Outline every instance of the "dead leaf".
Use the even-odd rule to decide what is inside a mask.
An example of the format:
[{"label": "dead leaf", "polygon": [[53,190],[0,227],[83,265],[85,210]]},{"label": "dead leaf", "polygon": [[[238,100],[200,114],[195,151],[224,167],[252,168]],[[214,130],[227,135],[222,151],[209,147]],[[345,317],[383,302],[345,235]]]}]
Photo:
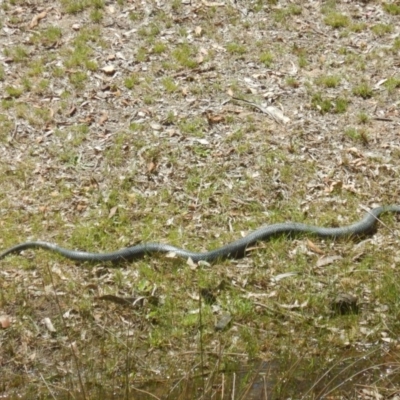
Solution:
[{"label": "dead leaf", "polygon": [[297,273],[293,272],[289,272],[285,273],[279,274],[272,278],[274,282],[277,282],[285,278],[291,277],[297,275]]},{"label": "dead leaf", "polygon": [[220,123],[225,121],[225,116],[220,114],[213,114],[209,112],[206,112],[206,116],[207,120],[210,125]]},{"label": "dead leaf", "polygon": [[340,192],[342,188],[343,184],[343,182],[341,181],[334,181],[330,183],[329,187],[324,189],[325,192],[328,193],[332,193],[334,191],[338,191]]},{"label": "dead leaf", "polygon": [[342,257],[340,256],[330,256],[328,257],[323,257],[318,260],[316,264],[317,267],[323,267],[332,264],[337,261],[342,259]]},{"label": "dead leaf", "polygon": [[0,324],[1,328],[5,329],[9,327],[11,325],[11,321],[9,316],[7,315],[1,315],[0,318]]},{"label": "dead leaf", "polygon": [[82,211],[86,209],[87,208],[87,204],[83,203],[78,203],[76,207],[76,208],[78,211]]},{"label": "dead leaf", "polygon": [[46,17],[47,13],[47,11],[46,11],[41,12],[41,13],[34,16],[31,21],[29,27],[31,29],[35,27],[39,24],[40,20],[41,20]]},{"label": "dead leaf", "polygon": [[307,239],[307,247],[312,251],[318,254],[324,254],[324,251],[321,249],[314,243],[311,240]]},{"label": "dead leaf", "polygon": [[151,125],[150,126],[153,130],[157,131],[161,131],[162,129],[162,125],[158,123],[154,122],[153,122],[149,124]]},{"label": "dead leaf", "polygon": [[195,27],[195,35],[197,36],[201,36],[202,30],[203,29],[199,26]]},{"label": "dead leaf", "polygon": [[346,152],[349,153],[358,158],[363,158],[363,155],[356,147],[353,147],[346,149]]},{"label": "dead leaf", "polygon": [[191,270],[196,270],[198,267],[198,265],[189,257],[187,261],[187,264]]},{"label": "dead leaf", "polygon": [[387,78],[383,78],[385,79],[382,79],[378,82],[376,84],[374,88],[377,89],[379,89],[381,85],[385,83],[386,81],[387,83]]},{"label": "dead leaf", "polygon": [[211,2],[204,0],[202,2],[205,6],[210,7],[214,7],[225,6],[225,4],[224,3],[212,2]]},{"label": "dead leaf", "polygon": [[165,257],[167,258],[174,259],[172,258],[177,258],[177,257],[176,253],[171,251],[172,252],[168,252]]},{"label": "dead leaf", "polygon": [[111,6],[106,7],[106,11],[110,14],[114,14],[116,10],[115,11],[115,7],[113,5],[109,5]]},{"label": "dead leaf", "polygon": [[267,114],[268,114],[274,119],[278,122],[285,124],[289,122],[290,122],[290,118],[286,117],[281,110],[277,108],[272,106],[268,106],[265,110]]},{"label": "dead leaf", "polygon": [[112,207],[109,213],[108,218],[110,219],[116,214],[118,207],[119,206],[114,206],[116,207]]},{"label": "dead leaf", "polygon": [[67,112],[67,116],[72,116],[77,110],[78,109],[74,106],[72,106],[70,110]]},{"label": "dead leaf", "polygon": [[110,65],[103,67],[101,70],[107,74],[108,75],[113,75],[115,72],[115,67],[113,65]]},{"label": "dead leaf", "polygon": [[108,114],[105,112],[103,112],[100,118],[99,123],[101,125],[103,125],[108,119]]},{"label": "dead leaf", "polygon": [[291,310],[295,309],[299,309],[304,308],[308,305],[308,300],[304,301],[303,303],[299,304],[298,300],[294,300],[296,301],[292,304],[279,304],[279,306],[285,309]]},{"label": "dead leaf", "polygon": [[50,319],[50,318],[47,317],[42,320],[42,321],[46,327],[48,331],[52,332],[52,333],[56,332],[56,330],[53,325]]},{"label": "dead leaf", "polygon": [[152,162],[148,163],[147,168],[148,172],[151,173],[155,171],[157,167],[157,165],[154,161],[150,161]]}]

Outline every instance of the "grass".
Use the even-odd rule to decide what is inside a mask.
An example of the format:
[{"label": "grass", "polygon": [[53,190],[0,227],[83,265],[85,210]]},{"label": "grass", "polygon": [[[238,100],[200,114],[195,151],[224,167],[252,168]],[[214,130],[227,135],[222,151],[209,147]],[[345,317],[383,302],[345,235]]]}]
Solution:
[{"label": "grass", "polygon": [[24,89],[22,88],[18,88],[10,86],[6,86],[8,87],[5,87],[5,91],[8,96],[12,98],[17,98],[21,96],[24,93]]},{"label": "grass", "polygon": [[172,56],[180,66],[185,67],[192,69],[198,66],[198,62],[194,58],[197,51],[187,43],[177,46],[172,52]]},{"label": "grass", "polygon": [[[384,11],[379,24],[370,25],[351,20],[354,11],[348,2],[325,1],[321,8],[307,8],[299,2],[282,8],[277,1],[244,2],[240,7],[174,1],[148,8],[121,0],[112,4],[99,0],[61,0],[62,24],[51,10],[35,27],[27,29],[36,11],[48,6],[41,0],[21,13],[21,2],[6,1],[0,8],[2,26],[13,35],[5,37],[0,79],[4,94],[0,104],[1,249],[25,240],[47,240],[75,250],[109,251],[143,242],[161,242],[199,251],[220,247],[263,225],[292,221],[325,226],[342,226],[360,219],[362,206],[397,202],[393,184],[399,178],[398,155],[399,141],[395,124],[374,117],[395,113],[394,101],[399,85],[393,66],[400,43],[395,37],[389,37],[396,22],[396,8],[388,3],[370,5]],[[358,388],[379,379],[376,397],[389,396],[399,382],[396,373],[388,376],[381,364],[396,371],[397,359],[391,364],[386,357],[396,350],[399,311],[395,237],[399,217],[386,215],[371,241],[279,237],[250,249],[247,258],[199,265],[175,257],[155,256],[116,265],[105,262],[79,264],[45,251],[28,250],[0,261],[0,326],[5,314],[11,322],[0,334],[1,396],[9,398],[146,398],[143,390],[160,398],[219,398],[223,389],[226,398],[316,398],[354,394]],[[291,120],[286,125],[244,103],[227,101],[233,96],[251,100],[280,111]],[[360,311],[342,314],[332,307],[334,299],[342,293],[358,296]],[[214,325],[227,313],[232,320],[217,332]],[[106,75],[104,65],[114,65],[115,74]],[[381,169],[391,178],[382,180]]]},{"label": "grass", "polygon": [[87,8],[89,7],[90,1],[88,0],[61,0],[61,3],[64,9],[64,11],[68,14],[75,14],[79,13],[83,11]]},{"label": "grass", "polygon": [[28,58],[29,54],[27,49],[25,48],[27,47],[19,46],[16,46],[12,47],[6,47],[3,51],[5,56],[10,57],[11,57],[13,61],[17,63],[21,63],[25,62]]},{"label": "grass", "polygon": [[396,89],[400,87],[400,79],[397,77],[393,77],[395,76],[388,78],[384,84],[384,85],[390,94],[394,93]]},{"label": "grass", "polygon": [[348,105],[348,100],[343,98],[339,97],[335,99],[329,99],[325,97],[320,93],[317,93],[312,96],[311,103],[312,108],[319,111],[321,114],[330,113],[342,113],[346,112]]},{"label": "grass", "polygon": [[367,29],[367,24],[362,22],[360,22],[354,23],[354,22],[350,24],[349,29],[351,31],[357,33],[359,33]]},{"label": "grass", "polygon": [[267,67],[271,67],[271,66],[273,63],[274,58],[271,52],[265,52],[260,55],[260,62],[264,64]]},{"label": "grass", "polygon": [[167,48],[167,45],[165,43],[159,42],[157,42],[154,44],[153,51],[155,54],[160,54],[165,52]]},{"label": "grass", "polygon": [[390,25],[379,23],[381,24],[377,24],[371,27],[371,31],[377,36],[383,36],[392,32],[393,31],[393,27]]},{"label": "grass", "polygon": [[353,87],[353,94],[362,98],[365,99],[371,98],[373,95],[373,90],[367,82],[361,82],[361,83]]},{"label": "grass", "polygon": [[316,79],[316,83],[321,86],[323,86],[327,88],[336,88],[339,84],[341,80],[339,76],[329,75],[325,76],[320,76],[320,77]]},{"label": "grass", "polygon": [[140,80],[138,74],[133,74],[125,78],[124,83],[124,84],[126,88],[131,90],[132,89],[138,84]]},{"label": "grass", "polygon": [[165,77],[162,82],[163,85],[165,89],[168,93],[172,93],[177,91],[179,87],[170,77]]},{"label": "grass", "polygon": [[229,53],[238,55],[242,55],[246,53],[246,46],[242,45],[239,44],[235,42],[231,42],[226,45],[226,49]]},{"label": "grass", "polygon": [[280,23],[285,22],[292,16],[296,16],[301,15],[302,11],[302,10],[301,6],[294,4],[290,4],[287,8],[283,9],[277,9],[273,14],[275,21]]},{"label": "grass", "polygon": [[397,4],[384,3],[383,6],[384,10],[388,13],[392,15],[399,15],[400,13],[400,6]]},{"label": "grass", "polygon": [[325,24],[332,27],[333,28],[337,29],[346,27],[350,25],[350,21],[349,17],[340,13],[336,12],[333,11],[326,15],[325,19],[324,20]]},{"label": "grass", "polygon": [[369,140],[368,139],[368,135],[365,129],[357,129],[352,127],[347,129],[346,128],[345,134],[352,139],[352,140],[362,142],[360,143],[368,144]]},{"label": "grass", "polygon": [[369,118],[368,114],[362,111],[358,115],[358,119],[361,124],[365,124],[369,122],[370,118]]}]

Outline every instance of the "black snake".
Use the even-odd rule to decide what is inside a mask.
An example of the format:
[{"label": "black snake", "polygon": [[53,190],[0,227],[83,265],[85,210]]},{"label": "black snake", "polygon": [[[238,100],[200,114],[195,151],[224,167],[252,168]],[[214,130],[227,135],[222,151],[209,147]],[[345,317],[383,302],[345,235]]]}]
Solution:
[{"label": "black snake", "polygon": [[387,212],[400,213],[400,205],[391,205],[385,206],[377,207],[366,213],[364,217],[360,221],[345,227],[326,228],[298,223],[279,223],[262,227],[254,231],[242,238],[214,250],[203,252],[194,252],[166,244],[152,243],[145,243],[108,253],[93,253],[66,249],[52,243],[37,241],[32,241],[19,244],[8,249],[0,254],[0,260],[12,253],[17,253],[27,249],[38,248],[55,252],[66,258],[77,261],[93,261],[91,262],[111,261],[115,262],[122,261],[129,261],[135,259],[141,258],[148,254],[157,253],[173,253],[178,257],[186,259],[190,258],[195,262],[201,261],[212,262],[229,258],[240,258],[245,256],[246,250],[249,246],[253,245],[260,241],[264,241],[280,235],[292,236],[300,234],[309,234],[323,238],[336,238],[366,235],[372,233],[380,215]]}]

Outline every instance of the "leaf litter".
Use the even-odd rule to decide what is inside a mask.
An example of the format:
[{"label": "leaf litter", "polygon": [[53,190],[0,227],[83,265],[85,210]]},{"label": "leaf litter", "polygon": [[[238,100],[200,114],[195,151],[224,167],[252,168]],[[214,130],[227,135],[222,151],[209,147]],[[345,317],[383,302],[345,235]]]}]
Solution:
[{"label": "leaf litter", "polygon": [[[118,2],[100,9],[103,18],[96,22],[95,6],[71,12],[74,2],[22,2],[2,5],[0,86],[3,94],[0,108],[1,248],[34,238],[57,242],[67,247],[91,251],[109,251],[138,242],[159,241],[202,251],[220,246],[265,223],[296,221],[336,227],[359,219],[363,211],[378,204],[398,203],[400,146],[397,79],[398,23],[387,2],[336,2],[335,10],[323,2],[204,2]],[[109,265],[81,266],[42,252],[30,252],[2,261],[0,309],[0,357],[4,394],[40,393],[44,382],[56,385],[62,393],[81,390],[76,370],[80,369],[106,391],[110,382],[129,377],[133,386],[158,376],[186,376],[201,361],[196,356],[179,359],[167,356],[171,351],[198,352],[201,338],[203,350],[231,361],[230,353],[269,360],[285,356],[312,359],[318,351],[323,359],[338,357],[350,348],[361,352],[376,344],[384,358],[386,352],[398,353],[398,245],[398,218],[392,215],[379,224],[378,233],[359,250],[353,241],[280,240],[256,246],[245,260],[198,266],[171,258],[148,259],[117,268]],[[358,298],[358,314],[332,316],[331,305],[344,293]],[[349,17],[352,24],[341,29],[325,24],[325,16],[334,10]],[[337,87],[322,87],[317,79],[334,73],[342,78]],[[215,304],[198,304],[205,299],[190,297],[200,289],[212,293]],[[371,97],[356,96],[354,88],[365,80],[372,89]],[[378,36],[373,29],[376,24],[392,25],[392,32]],[[15,378],[21,370],[33,371],[20,382]],[[229,321],[215,334],[215,321]],[[189,314],[190,309],[202,310],[201,328],[198,314]],[[112,354],[112,368],[102,364]],[[242,100],[227,104],[226,96]],[[216,360],[206,357],[203,366]],[[127,367],[127,359],[138,363]],[[78,365],[70,352],[78,355]],[[339,110],[341,100],[347,109]]]}]

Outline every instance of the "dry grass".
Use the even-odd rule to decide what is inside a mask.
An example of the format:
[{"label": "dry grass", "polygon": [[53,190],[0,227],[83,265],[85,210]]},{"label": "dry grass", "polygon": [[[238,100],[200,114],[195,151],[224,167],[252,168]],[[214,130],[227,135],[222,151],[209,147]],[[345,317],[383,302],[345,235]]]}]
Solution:
[{"label": "dry grass", "polygon": [[[65,247],[94,251],[109,251],[141,241],[159,241],[199,251],[220,246],[263,224],[292,221],[331,226],[348,224],[361,218],[363,207],[399,202],[399,79],[397,61],[400,47],[397,8],[389,2],[288,2],[243,0],[235,3],[130,1],[64,0],[55,2],[6,0],[0,4],[1,42],[0,84],[2,95],[0,107],[0,241],[2,249],[31,238],[56,242]],[[398,217],[386,216],[377,234],[364,242],[277,239],[252,251],[246,259],[196,267],[178,259],[150,258],[126,265],[79,265],[45,252],[28,252],[2,260],[0,272],[0,342],[1,394],[7,397],[61,398],[140,397],[142,389],[161,399],[180,382],[172,398],[211,397],[212,379],[224,388],[225,398],[249,398],[251,382],[240,375],[241,387],[233,394],[226,389],[236,387],[219,374],[252,359],[273,360],[268,398],[288,398],[299,386],[291,383],[303,378],[302,391],[309,399],[338,386],[324,380],[324,389],[314,383],[349,353],[361,358],[373,346],[375,364],[396,365],[399,323]],[[373,371],[358,381],[381,393],[394,395],[400,374],[393,368],[377,383]],[[341,293],[356,295],[360,312],[343,316],[332,311],[331,302]],[[263,106],[274,106],[291,120],[285,125],[245,103],[228,101],[232,95]],[[214,323],[226,312],[233,318],[224,331],[214,331]],[[360,393],[357,386],[347,386],[345,390]]]}]

